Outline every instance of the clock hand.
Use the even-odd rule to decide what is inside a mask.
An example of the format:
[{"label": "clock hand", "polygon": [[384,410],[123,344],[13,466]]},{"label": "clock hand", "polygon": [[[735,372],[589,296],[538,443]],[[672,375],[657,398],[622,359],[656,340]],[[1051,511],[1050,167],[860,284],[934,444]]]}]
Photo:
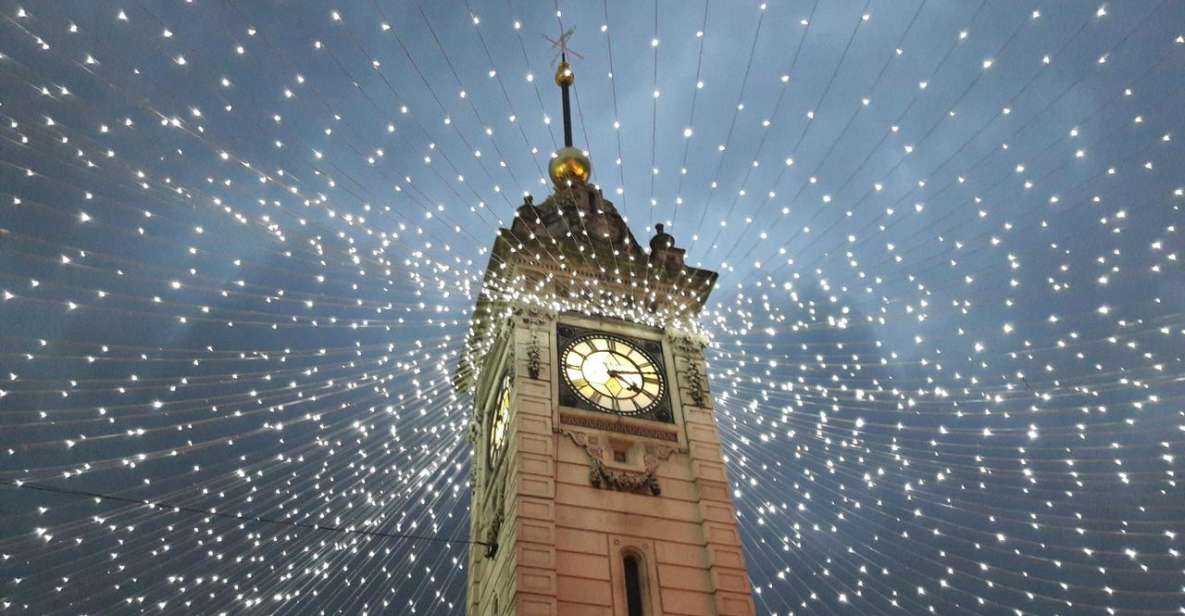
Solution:
[{"label": "clock hand", "polygon": [[617,371],[613,370],[608,371],[609,376],[617,379],[625,385],[629,389],[637,393],[641,393],[642,390],[640,388],[629,381],[621,377],[621,373]]}]

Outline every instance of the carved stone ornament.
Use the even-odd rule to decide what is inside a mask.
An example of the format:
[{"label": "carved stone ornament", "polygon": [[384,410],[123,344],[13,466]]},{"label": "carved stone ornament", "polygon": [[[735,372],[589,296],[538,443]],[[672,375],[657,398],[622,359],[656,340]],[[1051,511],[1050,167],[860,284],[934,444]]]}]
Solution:
[{"label": "carved stone ornament", "polygon": [[482,536],[485,547],[485,558],[494,558],[498,549],[498,537],[504,521],[504,489],[504,479],[494,487],[494,493],[487,505],[488,517],[484,525]]},{"label": "carved stone ornament", "polygon": [[646,493],[657,496],[661,494],[661,488],[657,480],[655,469],[649,469],[643,473],[630,473],[622,471],[615,471],[607,470],[599,459],[592,459],[590,473],[590,481],[595,487],[612,489],[620,491]]},{"label": "carved stone ornament", "polygon": [[494,513],[492,519],[487,523],[484,539],[486,545],[484,554],[486,558],[491,559],[496,556],[498,548],[497,540],[504,520],[502,511],[500,509]]},{"label": "carved stone ornament", "polygon": [[589,459],[589,478],[592,485],[599,488],[660,496],[661,490],[657,477],[657,470],[661,462],[666,461],[675,450],[670,447],[651,445],[645,445],[644,468],[643,472],[620,471],[607,468],[602,459],[604,450],[599,444],[599,437],[587,435],[581,432],[565,431],[564,433],[579,447],[584,450]]},{"label": "carved stone ornament", "polygon": [[468,439],[471,446],[476,446],[480,437],[480,427],[478,417],[474,417],[470,422],[469,428]]},{"label": "carved stone ornament", "polygon": [[532,331],[527,353],[527,368],[530,378],[534,380],[538,380],[540,375],[541,367],[541,354],[536,333]]},{"label": "carved stone ornament", "polygon": [[667,330],[667,335],[675,352],[686,355],[690,355],[701,354],[710,342],[706,335],[702,333],[671,328]]},{"label": "carved stone ornament", "polygon": [[547,324],[555,318],[556,314],[554,311],[540,305],[516,302],[513,309],[513,315],[524,325],[530,327],[541,327]]},{"label": "carved stone ornament", "polygon": [[706,399],[704,383],[704,378],[700,371],[698,362],[694,360],[689,360],[687,376],[692,401],[694,405],[701,408],[706,406]]},{"label": "carved stone ornament", "polygon": [[[469,432],[468,436],[471,447],[476,450],[480,437],[481,432],[479,423],[476,417],[469,424]],[[471,462],[469,472],[469,484],[471,496],[475,495],[478,482],[477,478],[478,466],[476,462]]]},{"label": "carved stone ornament", "polygon": [[677,354],[684,356],[688,365],[686,375],[689,387],[689,393],[692,403],[698,407],[705,407],[707,402],[707,378],[700,368],[699,359],[710,342],[706,335],[698,332],[670,329],[668,335],[673,351]]}]

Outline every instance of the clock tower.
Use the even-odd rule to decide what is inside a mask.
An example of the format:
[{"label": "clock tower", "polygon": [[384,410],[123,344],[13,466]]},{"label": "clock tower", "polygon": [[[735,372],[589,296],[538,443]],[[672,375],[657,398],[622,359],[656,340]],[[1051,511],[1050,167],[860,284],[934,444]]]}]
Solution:
[{"label": "clock tower", "polygon": [[647,250],[638,244],[623,218],[590,180],[592,165],[584,153],[572,147],[568,91],[575,78],[566,60],[566,34],[560,42],[563,59],[555,76],[564,98],[565,145],[548,165],[555,192],[538,205],[528,195],[509,229],[498,230],[455,380],[456,387],[473,394],[471,502],[467,610],[472,616],[535,615],[591,616],[748,615],[755,612],[702,354],[707,343],[697,319],[717,278],[716,273],[684,265],[684,253],[659,224]]}]

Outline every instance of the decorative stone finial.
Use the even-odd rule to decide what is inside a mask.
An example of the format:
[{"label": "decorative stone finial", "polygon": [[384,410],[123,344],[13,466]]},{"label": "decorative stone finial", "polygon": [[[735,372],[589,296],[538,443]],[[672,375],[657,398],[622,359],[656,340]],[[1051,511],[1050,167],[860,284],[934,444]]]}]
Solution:
[{"label": "decorative stone finial", "polygon": [[651,254],[655,254],[662,250],[673,248],[675,243],[673,236],[664,232],[664,224],[659,223],[655,225],[656,234],[650,241]]},{"label": "decorative stone finial", "polygon": [[660,223],[655,225],[656,234],[650,241],[650,261],[658,266],[668,270],[684,266],[684,249],[676,248],[674,237],[664,231],[664,225]]},{"label": "decorative stone finial", "polygon": [[535,206],[533,196],[528,194],[524,196],[523,204],[516,210],[516,215],[529,225],[537,224],[541,222],[540,217],[540,212],[537,206]]}]

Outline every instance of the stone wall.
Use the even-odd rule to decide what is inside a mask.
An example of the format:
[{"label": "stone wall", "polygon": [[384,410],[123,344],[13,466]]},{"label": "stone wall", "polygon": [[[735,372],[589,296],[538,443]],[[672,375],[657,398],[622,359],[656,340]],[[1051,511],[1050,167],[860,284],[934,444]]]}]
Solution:
[{"label": "stone wall", "polygon": [[[513,335],[515,374],[510,444],[506,454],[504,521],[497,558],[471,563],[471,615],[626,616],[622,562],[626,552],[638,555],[644,566],[648,616],[666,615],[709,616],[754,614],[754,607],[707,386],[701,349],[682,341],[666,340],[669,367],[674,369],[672,388],[678,424],[683,433],[680,444],[662,442],[664,459],[659,461],[656,472],[661,495],[600,488],[590,483],[589,437],[610,451],[605,466],[624,472],[642,471],[641,456],[647,445],[659,445],[649,439],[560,424],[554,391],[554,321],[517,320]],[[630,443],[629,461],[615,464],[608,442]],[[698,385],[701,395],[691,395]]]}]

